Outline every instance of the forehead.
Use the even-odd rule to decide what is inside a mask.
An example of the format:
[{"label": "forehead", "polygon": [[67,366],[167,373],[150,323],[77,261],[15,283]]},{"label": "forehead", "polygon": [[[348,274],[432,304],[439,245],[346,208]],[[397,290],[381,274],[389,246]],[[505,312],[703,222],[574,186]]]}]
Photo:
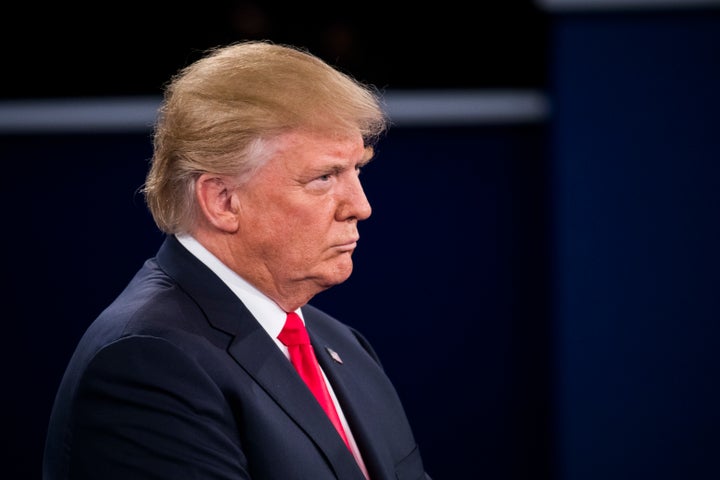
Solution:
[{"label": "forehead", "polygon": [[365,147],[362,137],[359,132],[348,134],[333,134],[310,131],[297,130],[281,134],[275,141],[275,146],[273,158],[281,162],[286,161],[324,162],[329,161],[335,161],[360,162],[368,160],[372,153],[372,149]]}]

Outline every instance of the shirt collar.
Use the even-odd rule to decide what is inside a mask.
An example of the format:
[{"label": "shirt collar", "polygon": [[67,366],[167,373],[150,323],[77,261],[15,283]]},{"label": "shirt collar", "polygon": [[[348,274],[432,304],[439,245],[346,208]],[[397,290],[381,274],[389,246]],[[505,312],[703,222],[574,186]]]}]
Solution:
[{"label": "shirt collar", "polygon": [[[272,300],[232,270],[189,234],[179,234],[175,236],[181,244],[211,270],[232,290],[271,337],[277,341],[277,337],[282,329],[286,320],[286,313]],[[300,308],[295,311],[302,318],[302,313]]]}]

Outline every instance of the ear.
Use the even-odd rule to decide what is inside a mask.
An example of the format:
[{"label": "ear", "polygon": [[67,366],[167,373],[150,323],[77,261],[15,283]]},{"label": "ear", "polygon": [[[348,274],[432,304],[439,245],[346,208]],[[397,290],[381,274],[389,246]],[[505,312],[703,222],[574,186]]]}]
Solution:
[{"label": "ear", "polygon": [[200,209],[206,221],[221,231],[228,233],[233,233],[237,231],[239,226],[238,217],[238,203],[235,195],[233,186],[228,182],[227,178],[206,173],[199,176],[195,183],[195,192]]}]

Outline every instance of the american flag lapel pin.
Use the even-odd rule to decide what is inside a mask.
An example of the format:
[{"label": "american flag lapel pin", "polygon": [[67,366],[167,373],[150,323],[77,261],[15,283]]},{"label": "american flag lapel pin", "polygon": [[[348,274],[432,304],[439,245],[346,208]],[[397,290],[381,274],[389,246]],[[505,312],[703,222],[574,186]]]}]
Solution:
[{"label": "american flag lapel pin", "polygon": [[344,364],[341,358],[337,352],[330,348],[331,347],[326,346],[325,348],[328,353],[332,359],[336,362],[340,364]]}]

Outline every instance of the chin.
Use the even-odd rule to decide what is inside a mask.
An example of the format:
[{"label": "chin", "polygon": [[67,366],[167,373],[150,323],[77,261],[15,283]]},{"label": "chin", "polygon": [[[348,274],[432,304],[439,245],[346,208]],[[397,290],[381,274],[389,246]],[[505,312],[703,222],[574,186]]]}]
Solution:
[{"label": "chin", "polygon": [[325,280],[326,288],[339,284],[344,282],[350,277],[353,270],[353,265],[351,261],[349,262],[343,262],[333,268],[328,274],[324,276]]}]

